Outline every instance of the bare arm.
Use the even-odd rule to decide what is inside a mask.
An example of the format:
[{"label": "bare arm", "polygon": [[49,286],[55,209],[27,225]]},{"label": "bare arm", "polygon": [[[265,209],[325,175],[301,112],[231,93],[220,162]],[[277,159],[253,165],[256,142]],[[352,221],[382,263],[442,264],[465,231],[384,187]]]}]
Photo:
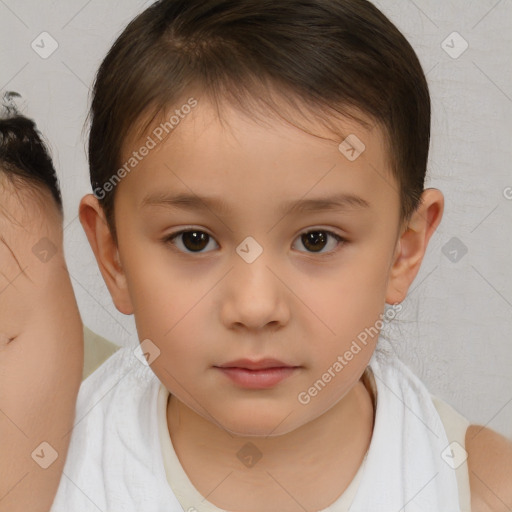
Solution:
[{"label": "bare arm", "polygon": [[466,434],[466,448],[468,452],[468,463],[471,493],[472,512],[512,512],[512,442],[503,436],[489,429],[476,425],[471,425]]}]

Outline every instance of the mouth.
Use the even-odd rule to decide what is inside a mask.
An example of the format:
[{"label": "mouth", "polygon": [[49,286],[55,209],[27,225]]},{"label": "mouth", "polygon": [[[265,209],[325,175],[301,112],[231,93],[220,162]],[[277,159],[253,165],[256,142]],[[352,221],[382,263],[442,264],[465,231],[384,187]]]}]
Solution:
[{"label": "mouth", "polygon": [[276,359],[265,358],[257,361],[248,359],[240,359],[229,362],[218,366],[220,368],[240,368],[250,370],[261,370],[279,368],[292,368],[297,366],[288,364]]},{"label": "mouth", "polygon": [[288,364],[275,359],[265,359],[257,361],[246,359],[232,361],[222,365],[214,367],[240,387],[248,389],[267,389],[275,386],[283,380],[297,372],[301,367]]}]

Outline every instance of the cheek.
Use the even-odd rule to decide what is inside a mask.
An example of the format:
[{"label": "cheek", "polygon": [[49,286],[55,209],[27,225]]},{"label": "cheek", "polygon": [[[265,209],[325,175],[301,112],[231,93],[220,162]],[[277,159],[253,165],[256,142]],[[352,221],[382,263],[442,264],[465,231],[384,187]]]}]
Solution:
[{"label": "cheek", "polygon": [[71,428],[75,409],[75,401],[80,383],[83,358],[78,351],[71,352],[67,348],[56,344],[54,340],[42,335],[40,330],[34,331],[29,329],[11,343],[2,355],[3,360],[0,369],[1,406],[6,415],[31,439],[45,438],[58,439]]},{"label": "cheek", "polygon": [[163,338],[169,335],[177,324],[187,320],[188,315],[195,315],[195,306],[207,292],[208,282],[187,280],[177,273],[165,268],[160,268],[156,265],[142,267],[130,275],[129,280],[130,293],[134,309],[135,320],[140,328],[139,336]]},{"label": "cheek", "polygon": [[[6,482],[0,482],[0,494],[5,494],[7,490],[2,483],[11,488],[19,478],[14,476],[36,471],[39,477],[33,474],[34,486],[38,486],[36,480],[45,479],[42,483],[46,489],[51,489],[53,474],[55,489],[58,484],[58,476],[64,465],[69,443],[69,434],[72,430],[75,417],[75,408],[82,368],[81,360],[77,366],[72,359],[73,356],[60,347],[52,347],[38,331],[19,336],[8,348],[2,351],[0,366],[0,408],[4,414],[0,414],[0,460],[10,460],[9,474]],[[38,471],[31,456],[33,452],[40,453],[43,441],[47,443],[53,448],[45,453],[56,453],[57,457],[47,471]]]},{"label": "cheek", "polygon": [[317,315],[320,321],[315,320],[317,334],[321,328],[325,339],[340,340],[346,340],[357,335],[364,328],[373,325],[384,308],[388,266],[385,258],[371,254],[355,253],[350,257],[340,261],[321,274],[311,276],[306,280],[297,280],[294,286],[294,290]]},{"label": "cheek", "polygon": [[194,315],[196,305],[207,296],[209,290],[219,278],[207,270],[202,274],[198,264],[192,264],[183,261],[175,254],[171,254],[171,249],[166,248],[165,243],[147,239],[129,232],[122,244],[120,238],[120,253],[127,281],[127,285],[139,333],[139,339],[149,338],[164,339],[166,335],[181,319],[186,320],[190,314]]},{"label": "cheek", "polygon": [[20,423],[20,428],[28,431],[52,433],[67,428],[74,414],[76,397],[81,380],[83,365],[83,327],[70,279],[62,269],[62,262],[56,258],[39,269],[36,263],[32,264],[32,282],[21,281],[17,289],[10,288],[5,292],[1,322],[0,329],[17,338],[2,348],[0,358],[0,409],[10,412]]},{"label": "cheek", "polygon": [[131,298],[134,309],[134,314],[138,337],[141,342],[147,339],[158,348],[159,355],[152,365],[153,371],[165,382],[170,378],[164,368],[172,375],[178,375],[187,369],[187,363],[192,357],[208,359],[205,353],[211,340],[211,326],[205,325],[209,317],[207,309],[211,297],[208,292],[218,279],[213,276],[203,278],[184,274],[177,265],[172,266],[170,260],[166,261],[156,257],[152,264],[148,264],[149,256],[145,263],[138,266],[136,260],[132,260],[133,265],[127,273]]},{"label": "cheek", "polygon": [[312,278],[309,283],[308,305],[318,316],[321,321],[311,317],[309,336],[319,348],[313,352],[315,371],[323,373],[337,361],[338,356],[345,356],[342,372],[335,372],[337,376],[332,389],[357,379],[370,359],[378,339],[381,324],[381,315],[384,310],[388,262],[380,254],[359,252],[339,265],[334,272],[330,271],[326,279]]}]

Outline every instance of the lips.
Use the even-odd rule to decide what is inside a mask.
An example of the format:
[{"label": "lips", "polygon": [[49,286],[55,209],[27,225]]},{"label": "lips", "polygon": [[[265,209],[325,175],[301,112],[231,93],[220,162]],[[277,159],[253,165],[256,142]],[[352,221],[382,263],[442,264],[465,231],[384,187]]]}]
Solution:
[{"label": "lips", "polygon": [[301,367],[289,365],[279,360],[269,358],[256,361],[247,359],[242,359],[229,362],[219,366],[214,367],[227,377],[234,383],[240,387],[248,389],[267,389],[275,386],[282,381],[296,372]]},{"label": "lips", "polygon": [[256,361],[245,359],[241,359],[229,362],[219,366],[221,368],[240,368],[250,370],[259,370],[273,368],[293,368],[293,365],[289,365],[281,361],[274,359],[270,359],[269,358]]}]

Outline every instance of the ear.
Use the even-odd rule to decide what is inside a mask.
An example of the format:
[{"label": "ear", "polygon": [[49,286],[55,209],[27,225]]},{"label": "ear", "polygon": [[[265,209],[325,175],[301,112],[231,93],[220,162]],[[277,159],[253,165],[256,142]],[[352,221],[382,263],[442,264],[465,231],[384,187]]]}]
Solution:
[{"label": "ear", "polygon": [[426,189],[422,195],[420,206],[413,214],[405,230],[403,229],[397,244],[388,283],[386,302],[390,304],[402,302],[405,298],[408,290],[419,270],[430,239],[441,221],[444,209],[444,196],[438,189]]},{"label": "ear", "polygon": [[88,194],[82,198],[79,208],[79,218],[95,256],[101,273],[116,307],[122,313],[128,315],[133,314],[133,306],[128,291],[126,276],[122,267],[117,246],[114,242],[102,208],[97,198],[92,194]]}]

